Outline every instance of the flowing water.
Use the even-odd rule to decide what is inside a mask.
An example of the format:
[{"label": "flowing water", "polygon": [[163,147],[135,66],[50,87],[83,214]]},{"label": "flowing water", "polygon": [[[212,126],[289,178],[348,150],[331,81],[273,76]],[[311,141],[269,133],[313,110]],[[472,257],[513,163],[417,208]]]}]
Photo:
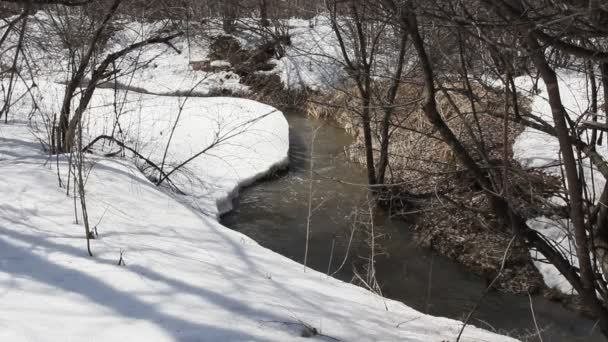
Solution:
[{"label": "flowing water", "polygon": [[[222,221],[224,225],[248,235],[264,246],[298,262],[304,261],[308,225],[309,239],[306,262],[308,266],[343,280],[361,283],[358,276],[375,289],[366,271],[371,252],[370,241],[374,235],[375,278],[383,295],[402,302],[420,311],[439,316],[462,319],[479,299],[486,286],[485,280],[470,273],[462,266],[415,244],[406,221],[388,219],[386,214],[376,211],[371,225],[363,167],[345,161],[344,150],[353,140],[342,130],[327,122],[310,118],[295,112],[286,112],[290,127],[290,164],[288,172],[279,177],[274,177],[243,190],[235,204],[235,210],[223,216]],[[536,331],[528,297],[491,292],[483,299],[470,324],[518,337],[535,335]],[[536,319],[541,331],[544,342],[605,341],[598,332],[592,334],[594,323],[541,297],[533,297],[532,301]],[[311,161],[313,173],[311,182]],[[539,340],[533,336],[530,341]]]}]

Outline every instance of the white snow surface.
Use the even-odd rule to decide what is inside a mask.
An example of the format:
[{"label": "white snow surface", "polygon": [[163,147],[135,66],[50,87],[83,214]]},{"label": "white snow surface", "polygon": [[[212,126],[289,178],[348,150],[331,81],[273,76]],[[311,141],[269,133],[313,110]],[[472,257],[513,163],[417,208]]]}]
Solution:
[{"label": "white snow surface", "polygon": [[[38,109],[32,116],[33,99],[26,95],[13,105],[9,124],[0,123],[0,300],[0,341],[264,341],[306,340],[301,336],[305,324],[321,333],[307,340],[327,341],[437,341],[455,341],[462,322],[426,315],[395,301],[384,299],[362,288],[328,277],[258,245],[254,240],[220,225],[217,216],[230,208],[231,200],[241,188],[287,162],[288,124],[280,111],[254,101],[232,98],[189,98],[153,95],[98,89],[83,121],[85,145],[100,134],[112,134],[158,165],[165,159],[165,172],[209,147],[171,179],[186,194],[182,196],[154,184],[142,173],[143,162],[128,153],[111,158],[100,155],[119,150],[115,145],[96,143],[93,154],[86,154],[86,196],[89,221],[100,236],[91,241],[94,257],[87,256],[79,200],[73,197],[73,180],[68,175],[68,156],[50,157],[41,149],[40,141],[46,141],[46,120],[59,110],[64,85],[58,84],[63,66],[50,63],[36,74],[37,88],[31,90]],[[159,84],[155,90],[180,91],[201,80],[188,69],[189,58],[162,57],[159,67],[136,75],[138,84]],[[461,341],[515,341],[468,325]],[[32,56],[43,64],[44,54],[32,49]],[[24,94],[24,85],[19,82],[15,93]],[[110,124],[117,115],[120,129]],[[165,158],[165,148],[175,127]],[[116,95],[120,106],[113,106]]]},{"label": "white snow surface", "polygon": [[[144,89],[148,92],[160,94],[167,94],[191,92],[204,95],[223,90],[228,90],[235,94],[248,94],[249,88],[239,82],[240,76],[231,72],[216,73],[200,71],[193,72],[191,64],[205,59],[209,53],[208,38],[182,35],[171,40],[171,46],[163,44],[152,44],[136,50],[116,62],[116,67],[119,71],[116,78],[119,83],[128,87]],[[29,34],[24,44],[24,53],[29,59],[34,75],[58,82],[66,82],[66,73],[69,69],[69,54],[58,37],[59,28],[49,13],[40,10],[28,20],[27,30]],[[119,51],[133,44],[155,36],[168,36],[167,30],[171,27],[170,21],[161,21],[153,23],[124,20],[115,25],[120,28],[108,38],[107,48],[100,58],[108,54]],[[7,45],[16,45],[19,36],[17,31],[13,31],[7,38]],[[12,53],[4,53],[0,59],[0,64],[12,65]],[[72,20],[79,24],[86,23],[81,17],[75,15]]]},{"label": "white snow surface", "polygon": [[305,87],[317,91],[332,89],[338,83],[346,78],[346,73],[341,62],[342,56],[337,39],[332,29],[329,18],[322,16],[318,16],[310,20],[296,19],[289,20],[292,45],[285,47],[286,56],[277,61],[277,69],[283,83],[287,88],[300,89]]},{"label": "white snow surface", "polygon": [[[216,90],[225,89],[237,94],[245,94],[249,92],[249,88],[241,83],[238,75],[231,72],[224,72],[216,73],[200,71],[192,72],[191,63],[206,60],[209,53],[208,39],[198,36],[188,37],[184,35],[172,40],[172,46],[158,44],[150,45],[131,54],[129,58],[124,58],[118,66],[126,69],[122,76],[118,78],[119,82],[134,87],[142,88],[154,93],[169,94],[176,92],[195,92],[201,94],[208,94]],[[164,21],[155,23],[129,22],[122,23],[122,30],[118,31],[111,39],[109,52],[113,52],[152,36],[159,35],[163,28],[168,24]],[[134,73],[127,67],[135,61],[140,63],[145,62],[145,67],[138,70]]]},{"label": "white snow surface", "polygon": [[215,61],[211,61],[210,64],[211,67],[230,67],[231,65],[229,61],[221,60],[213,60]]},{"label": "white snow surface", "polygon": [[[576,256],[575,242],[570,237],[571,233],[568,220],[551,218],[542,216],[527,221],[527,224],[533,229],[537,231],[554,244],[572,265],[578,268],[578,260]],[[541,252],[531,251],[535,266],[540,272],[546,285],[551,288],[558,290],[563,293],[571,295],[577,293],[572,286],[563,275],[559,272],[555,266],[547,262],[540,262],[545,259]]]},{"label": "white snow surface", "polygon": [[[89,218],[100,236],[92,242],[93,258],[86,256],[83,222],[75,223],[74,201],[58,183],[55,159],[49,159],[42,153],[28,125],[17,122],[0,126],[0,242],[0,340],[7,341],[116,341],[130,339],[155,341],[283,341],[300,339],[303,322],[330,336],[346,341],[454,341],[461,324],[457,321],[425,315],[398,302],[384,299],[370,292],[309,269],[260,246],[250,238],[222,226],[213,215],[206,215],[203,211],[216,213],[220,210],[210,201],[200,201],[197,209],[153,185],[129,160],[88,156],[89,173],[86,184]],[[268,169],[285,161],[287,150],[287,126],[281,114],[264,116],[258,123],[277,140],[259,133],[260,141],[253,142],[247,134],[237,145],[247,144],[248,149],[227,145],[224,156],[232,156],[230,167],[214,158],[206,159],[190,169],[215,188],[207,196],[219,198],[233,192],[240,185],[262,174],[262,164]],[[143,103],[144,109],[132,121],[142,121],[142,128],[170,126],[171,122],[159,120],[163,116],[170,118],[178,111],[178,102],[166,97],[147,97]],[[245,100],[216,98],[202,100],[218,106],[211,113],[233,120],[236,107],[245,118],[263,114],[268,107]],[[184,129],[176,131],[174,138],[180,147],[214,134],[216,128],[194,113],[190,116],[183,115]],[[468,326],[463,341],[511,341],[513,340]],[[258,156],[271,151],[272,158],[256,159],[251,147],[260,144]],[[58,161],[64,183],[67,178],[66,156]],[[153,144],[148,147],[151,155],[159,155]],[[205,103],[192,103],[193,108],[204,108]],[[126,266],[117,266],[121,253]],[[140,128],[130,126],[135,133]],[[319,335],[317,340],[328,340]]]},{"label": "white snow surface", "polygon": [[[527,127],[517,138],[513,146],[514,156],[524,167],[539,168],[544,172],[559,177],[563,176],[560,167],[560,149],[558,139],[546,133]],[[590,91],[587,80],[584,75],[565,70],[558,70],[559,88],[563,105],[574,122],[590,108]],[[532,228],[540,232],[557,246],[566,259],[570,260],[574,266],[578,266],[572,228],[569,221],[557,218],[539,217],[527,221]],[[575,290],[553,265],[540,261],[533,262],[541,273],[547,286],[555,288],[566,294],[574,294]],[[532,114],[536,115],[549,123],[553,124],[551,109],[547,97],[545,84],[540,80],[539,84],[540,94],[532,96]],[[588,189],[597,202],[606,181],[596,169],[592,169],[589,162],[585,159],[584,166],[585,177],[588,181]],[[527,93],[532,89],[532,84],[529,78],[523,77],[518,79],[518,87]],[[608,158],[608,147],[605,143],[595,148],[604,158]],[[563,199],[555,198],[551,201],[559,205],[563,205]],[[544,259],[540,253],[532,251],[532,257]],[[582,136],[589,141],[589,130]]]}]

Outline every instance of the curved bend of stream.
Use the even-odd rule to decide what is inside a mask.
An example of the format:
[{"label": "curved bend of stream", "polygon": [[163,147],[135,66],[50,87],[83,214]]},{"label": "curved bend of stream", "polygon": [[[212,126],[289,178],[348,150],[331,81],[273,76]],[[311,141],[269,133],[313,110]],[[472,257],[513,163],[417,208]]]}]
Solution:
[{"label": "curved bend of stream", "polygon": [[[369,209],[364,205],[367,194],[366,188],[355,184],[364,184],[366,179],[362,168],[345,160],[344,150],[353,140],[343,130],[321,120],[316,120],[296,112],[285,112],[290,125],[290,168],[285,175],[261,182],[243,190],[235,204],[235,210],[222,217],[222,224],[250,236],[260,244],[300,263],[304,262],[304,256],[310,187],[312,189],[310,230],[307,263],[310,267],[348,282],[354,280],[355,272],[365,279],[366,261],[370,254],[368,230],[354,221],[369,221]],[[485,280],[469,272],[462,266],[415,244],[406,223],[399,220],[389,220],[386,214],[376,210],[373,221],[376,240],[375,275],[383,296],[396,300],[425,313],[457,319],[463,319],[480,297],[486,286]],[[538,341],[528,297],[495,292],[489,292],[469,322],[474,325],[529,341]],[[533,308],[544,341],[570,342],[575,341],[605,341],[598,331],[591,335],[595,323],[541,297],[533,297]],[[312,188],[310,179],[311,143],[313,131],[317,126],[314,142]]]}]

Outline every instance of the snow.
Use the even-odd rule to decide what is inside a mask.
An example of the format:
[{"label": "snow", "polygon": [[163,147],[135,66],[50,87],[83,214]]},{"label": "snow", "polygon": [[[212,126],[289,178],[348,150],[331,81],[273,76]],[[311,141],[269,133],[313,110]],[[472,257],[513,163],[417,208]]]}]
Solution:
[{"label": "snow", "polygon": [[[540,168],[544,172],[561,178],[562,174],[560,167],[560,148],[557,138],[543,132],[527,127],[518,137],[513,145],[514,157],[523,167]],[[574,122],[590,108],[590,93],[585,76],[578,73],[560,69],[558,73],[559,87],[564,107]],[[572,235],[573,231],[567,220],[556,218],[539,217],[532,219],[527,222],[530,227],[538,231],[551,241],[574,266],[578,266]],[[533,258],[541,258],[534,262],[541,273],[547,286],[555,288],[564,293],[569,294],[575,293],[573,288],[554,266],[543,261],[542,255],[535,251],[531,251]],[[539,83],[540,94],[532,96],[532,113],[553,125],[552,113],[546,94],[546,87],[542,80]],[[606,181],[602,175],[585,160],[583,164],[586,179],[594,182],[588,181],[588,189],[594,200],[598,200]],[[522,77],[517,80],[518,87],[527,93],[533,88],[529,78]],[[604,144],[596,147],[596,151],[608,159],[608,146]],[[552,202],[559,205],[564,205],[562,198],[552,198]],[[582,137],[589,141],[589,131]]]},{"label": "snow", "polygon": [[221,60],[213,60],[215,61],[211,61],[210,64],[211,67],[230,67],[231,65],[229,61]]},{"label": "snow", "polygon": [[174,50],[164,46],[156,45],[146,48],[139,58],[143,60],[153,60],[146,67],[132,75],[127,73],[123,76],[118,78],[119,82],[130,85],[132,87],[143,88],[153,93],[168,94],[175,92],[194,92],[205,95],[209,94],[218,89],[226,89],[236,94],[246,94],[250,91],[247,86],[240,83],[240,78],[237,74],[227,71],[215,73],[200,71],[193,72],[189,63],[201,60],[200,56],[207,53],[206,49],[199,48],[195,45],[190,44],[185,38],[179,38],[175,44],[183,53],[178,53]]},{"label": "snow", "polygon": [[[139,148],[140,152],[158,165],[162,164],[164,152],[170,137],[173,124],[177,123],[167,154],[167,173],[180,163],[211,147],[207,152],[193,160],[171,178],[180,190],[189,194],[185,199],[207,213],[216,216],[231,209],[232,198],[236,193],[234,189],[249,184],[269,171],[286,165],[289,143],[287,122],[281,112],[271,107],[253,101],[233,98],[192,98],[162,97],[129,93],[120,121],[125,141],[133,141]],[[110,133],[105,125],[113,119],[112,91],[100,92],[92,106],[91,116],[97,118],[88,125],[88,135],[92,137]]]},{"label": "snow", "polygon": [[[514,145],[514,153],[517,159],[526,167],[542,168],[546,168],[547,172],[557,175],[561,175],[559,168],[559,143],[557,139],[545,133],[529,128],[527,128],[518,138]],[[584,76],[573,72],[561,71],[559,75],[560,92],[562,96],[563,105],[573,120],[576,120],[590,108],[589,95],[590,91],[587,86],[587,81]],[[539,83],[540,94],[533,97],[531,112],[541,118],[548,123],[553,124],[551,109],[548,101],[545,84],[541,80]],[[519,87],[528,90],[532,88],[528,78],[518,78]],[[596,147],[600,153],[608,156],[608,147],[604,145]],[[604,188],[602,183],[599,188]]]},{"label": "snow", "polygon": [[[213,145],[171,178],[184,194],[178,195],[166,186],[156,186],[146,176],[153,176],[149,169],[142,172],[142,161],[129,154],[103,158],[103,153],[116,151],[118,147],[97,142],[93,154],[86,154],[86,196],[89,221],[100,236],[91,241],[94,257],[87,257],[80,205],[73,195],[73,179],[68,190],[68,156],[47,156],[40,143],[46,141],[48,120],[59,108],[64,88],[60,83],[62,66],[40,68],[32,94],[36,103],[28,96],[15,103],[8,124],[0,124],[0,322],[0,341],[121,341],[129,339],[152,341],[281,341],[300,339],[305,326],[314,327],[319,333],[312,340],[331,341],[329,336],[344,341],[454,341],[463,323],[453,320],[425,315],[404,305],[309,269],[258,245],[255,241],[218,223],[218,215],[230,209],[231,200],[240,189],[288,161],[288,125],[282,113],[273,108],[253,101],[234,98],[187,98],[98,89],[83,121],[85,145],[99,134],[113,134],[160,166],[167,147],[166,171]],[[169,54],[156,57],[156,68],[137,71],[130,84],[168,93],[185,90],[202,77],[188,69],[189,59]],[[468,325],[461,341],[515,341]],[[146,53],[146,58],[159,52],[156,46]],[[24,84],[18,82],[16,93],[24,93]],[[39,51],[31,50],[34,59],[45,55]],[[119,131],[111,124],[118,115]],[[127,44],[129,35],[125,33],[121,44]],[[119,106],[112,105],[116,96]],[[169,144],[172,128],[176,127]]]},{"label": "snow", "polygon": [[[173,47],[169,46],[156,44],[145,47],[129,58],[123,61],[127,66],[135,61],[149,61],[144,68],[132,75],[128,68],[123,77],[119,77],[118,81],[124,84],[128,84],[133,87],[142,88],[154,93],[167,93],[192,91],[201,94],[209,94],[218,89],[226,89],[236,94],[246,94],[250,91],[248,87],[240,83],[240,76],[231,72],[214,73],[201,71],[193,72],[190,66],[191,62],[205,60],[209,52],[208,39],[197,36],[192,37],[182,36],[172,40]],[[114,44],[110,51],[119,50],[160,32],[167,24],[128,22],[122,24],[122,29],[113,36],[109,44]]]},{"label": "snow", "polygon": [[338,41],[332,29],[329,18],[322,16],[318,16],[310,20],[296,19],[289,20],[292,45],[285,47],[286,56],[277,61],[277,69],[284,85],[291,89],[300,89],[306,87],[315,91],[328,90],[346,78],[346,73],[340,62],[342,55],[340,51]]},{"label": "snow", "polygon": [[[116,62],[117,76],[117,81],[124,86],[143,89],[150,93],[161,94],[170,94],[192,92],[199,95],[207,95],[222,89],[228,90],[235,94],[246,94],[250,91],[247,86],[240,83],[240,78],[237,74],[230,72],[215,73],[200,71],[193,72],[190,63],[205,60],[209,52],[208,39],[200,36],[190,36],[183,35],[172,40],[172,45],[156,44],[146,46],[133,52]],[[40,10],[28,22],[27,30],[30,34],[24,46],[24,53],[33,64],[34,75],[56,82],[65,82],[65,74],[69,69],[69,54],[66,49],[56,47],[64,45],[57,37],[60,30],[49,13]],[[154,36],[167,36],[166,31],[172,26],[168,20],[154,23],[131,21],[122,21],[115,25],[119,28],[108,40],[106,55],[123,49],[130,45]],[[0,60],[0,64],[12,65],[11,54],[3,54]],[[6,41],[16,44],[18,37],[17,31],[13,31]],[[83,23],[83,18],[74,15],[73,22]]]},{"label": "snow", "polygon": [[[74,340],[108,341],[132,338],[160,341],[240,340],[281,341],[297,339],[302,328],[300,321],[319,329],[321,333],[343,340],[370,340],[432,341],[454,340],[462,323],[452,320],[424,315],[398,302],[383,299],[365,290],[318,273],[262,247],[249,238],[220,225],[214,215],[207,215],[152,184],[129,160],[89,157],[90,173],[86,183],[89,218],[99,233],[99,238],[92,241],[93,259],[86,256],[82,224],[75,224],[73,199],[58,184],[54,160],[47,164],[47,157],[35,148],[36,142],[26,124],[8,124],[1,128],[0,194],[0,294],[3,304],[0,310],[0,325],[4,340],[19,341]],[[226,146],[225,155],[234,154],[231,166],[201,163],[192,171],[227,177],[230,181],[206,180],[215,186],[214,195],[230,193],[263,171],[251,169],[253,151]],[[145,109],[149,100],[154,111],[141,110],[142,132],[157,122],[156,113],[170,117],[180,109],[169,98],[145,95],[142,103]],[[188,141],[198,142],[200,138],[191,133],[195,131],[205,136],[213,135],[214,126],[200,124],[195,114],[190,121],[184,118],[184,130],[176,131],[176,152]],[[219,105],[216,113],[233,113],[238,105],[247,118],[267,110],[264,104],[248,113],[255,106],[250,100],[205,99]],[[282,115],[269,115],[260,120],[260,126],[273,131],[276,138],[286,139],[288,129]],[[270,143],[277,152],[259,164],[268,167],[285,161],[288,141],[279,139]],[[507,341],[511,340],[468,326],[463,341]],[[66,157],[60,157],[59,162],[63,180],[67,179]],[[221,211],[210,203],[201,202],[210,213]],[[117,266],[121,253],[127,266]],[[239,144],[254,144],[247,136]],[[269,142],[264,137],[259,143],[265,147]],[[232,168],[242,172],[234,177]]]},{"label": "snow", "polygon": [[[532,219],[527,222],[530,227],[537,231],[554,244],[574,267],[578,267],[578,260],[576,257],[575,243],[570,237],[571,233],[568,220],[548,218],[543,216]],[[556,289],[562,293],[569,294],[574,294],[576,293],[572,286],[564,276],[558,271],[556,267],[549,263],[539,261],[545,259],[541,252],[531,251],[531,255],[534,260],[534,264],[541,274],[546,285],[550,288]]]},{"label": "snow", "polygon": [[[138,93],[131,91],[118,93],[119,125],[114,125],[116,114],[113,103],[115,95],[113,90],[98,89],[91,100],[90,107],[83,119],[83,146],[87,146],[95,137],[102,135],[114,136],[159,166],[164,165],[164,171],[169,172],[182,163],[197,156],[169,178],[186,196],[181,199],[215,217],[231,209],[233,197],[237,194],[236,189],[249,184],[272,170],[284,167],[288,163],[287,155],[289,147],[288,125],[282,113],[275,108],[247,99],[220,97],[200,98],[196,97],[162,96]],[[32,124],[30,141],[35,136],[38,140],[47,141],[45,122],[47,118],[46,114],[59,112],[64,89],[64,85],[39,81],[39,87],[33,92],[36,96],[36,104],[42,112],[29,120]],[[21,107],[14,108],[14,113],[27,117],[33,102],[27,97],[18,103]],[[93,146],[96,152],[108,153],[120,149],[115,145],[108,146],[108,141],[100,141]],[[0,149],[0,160],[9,158],[11,154]],[[28,130],[19,134],[26,142]],[[104,146],[103,151],[98,148]]]}]

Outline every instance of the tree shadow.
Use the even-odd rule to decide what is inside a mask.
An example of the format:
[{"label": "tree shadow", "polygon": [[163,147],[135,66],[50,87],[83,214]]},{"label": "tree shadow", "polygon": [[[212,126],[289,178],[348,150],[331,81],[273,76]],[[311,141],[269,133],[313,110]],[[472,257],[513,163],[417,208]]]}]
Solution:
[{"label": "tree shadow", "polygon": [[[16,262],[0,263],[0,271],[15,276],[19,275],[70,292],[79,294],[95,303],[106,307],[125,317],[138,319],[150,322],[161,328],[180,341],[190,337],[221,336],[221,340],[247,340],[266,341],[261,336],[176,317],[160,311],[154,304],[144,302],[135,295],[116,288],[86,273],[51,262],[32,251],[39,250],[49,254],[58,252],[114,268],[117,260],[98,257],[88,258],[85,249],[54,242],[44,237],[27,234],[0,226],[0,259],[5,258],[13,260],[27,259],[27,264]],[[266,322],[298,322],[298,316],[287,307],[302,307],[315,312],[321,317],[330,317],[343,323],[351,321],[352,313],[347,306],[337,310],[329,310],[319,303],[304,297],[297,291],[266,275],[240,245],[229,236],[222,237],[232,245],[233,250],[257,279],[264,278],[269,287],[264,293],[282,294],[277,298],[290,298],[291,303],[265,303],[271,307],[281,307],[285,311],[285,315],[267,311],[220,293],[223,289],[218,287],[217,292],[176,279],[141,265],[130,264],[120,269],[126,272],[131,272],[142,278],[165,285],[169,288],[159,295],[169,298],[177,294],[190,294],[219,308],[250,319],[262,325]],[[226,288],[233,287],[239,292],[248,291],[249,284],[240,283],[243,279],[236,274],[228,272],[219,264],[214,266],[226,281]],[[27,245],[27,247],[17,246],[2,238],[3,236]],[[367,320],[381,325],[387,323],[368,316]],[[293,334],[288,325],[279,325],[287,334]],[[185,312],[183,317],[196,317]],[[357,325],[350,328],[358,331]],[[262,300],[258,304],[265,304]]]},{"label": "tree shadow", "polygon": [[[4,239],[0,238],[0,252],[4,257],[12,258],[13,262],[0,262],[0,271],[15,276],[20,276],[73,293],[78,294],[94,303],[105,307],[123,316],[148,321],[163,329],[177,340],[199,340],[207,336],[215,336],[225,340],[251,340],[264,341],[268,340],[256,335],[219,326],[215,326],[178,317],[162,312],[155,305],[142,301],[134,295],[118,289],[92,276],[77,270],[68,268],[44,259],[27,248],[14,245]],[[145,268],[138,266],[131,270],[150,279],[160,281],[172,287],[175,293],[181,292],[188,292],[199,296],[216,305],[248,316],[253,320],[284,320],[284,318],[250,307],[243,303],[205,288],[196,287],[160,274]],[[21,233],[0,227],[3,236],[37,246],[43,247],[78,257],[84,257],[84,252],[76,248],[55,243],[39,237]],[[14,260],[27,259],[27,265]],[[186,311],[183,317],[190,317]]]},{"label": "tree shadow", "polygon": [[1,137],[0,135],[0,146],[3,146],[0,150],[0,160],[7,159],[18,159],[24,157],[23,149],[27,149],[31,154],[35,155],[39,155],[44,153],[43,147],[41,143],[36,143],[20,139]]}]

